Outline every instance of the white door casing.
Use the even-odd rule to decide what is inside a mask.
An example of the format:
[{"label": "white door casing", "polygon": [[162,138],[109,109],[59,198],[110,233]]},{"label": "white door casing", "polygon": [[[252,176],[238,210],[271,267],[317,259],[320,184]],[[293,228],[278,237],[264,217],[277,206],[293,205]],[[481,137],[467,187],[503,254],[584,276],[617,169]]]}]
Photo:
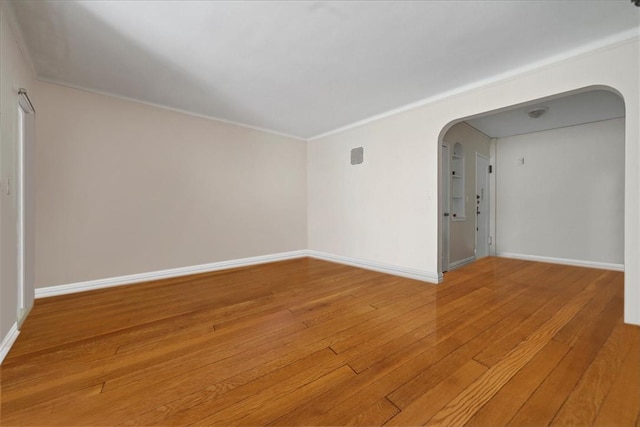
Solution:
[{"label": "white door casing", "polygon": [[440,256],[441,268],[441,272],[447,271],[449,266],[449,245],[450,223],[450,160],[449,147],[443,144],[441,147],[441,180],[440,203],[441,209],[440,213],[441,221],[441,252]]},{"label": "white door casing", "polygon": [[17,323],[19,329],[33,305],[35,292],[34,263],[35,252],[34,217],[34,171],[33,164],[35,152],[35,112],[25,92],[21,88],[18,99],[18,140],[16,150],[16,179],[17,223]]},{"label": "white door casing", "polygon": [[490,196],[489,192],[490,188],[489,169],[490,162],[488,158],[476,152],[476,207],[475,211],[476,221],[476,245],[475,255],[476,259],[488,256],[489,254]]}]

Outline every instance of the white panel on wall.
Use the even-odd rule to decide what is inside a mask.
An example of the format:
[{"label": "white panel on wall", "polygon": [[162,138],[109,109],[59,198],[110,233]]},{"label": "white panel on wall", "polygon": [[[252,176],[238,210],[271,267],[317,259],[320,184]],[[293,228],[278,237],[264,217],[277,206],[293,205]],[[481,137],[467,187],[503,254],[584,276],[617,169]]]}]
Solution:
[{"label": "white panel on wall", "polygon": [[497,252],[614,264],[624,264],[624,118],[599,122],[497,139]]}]

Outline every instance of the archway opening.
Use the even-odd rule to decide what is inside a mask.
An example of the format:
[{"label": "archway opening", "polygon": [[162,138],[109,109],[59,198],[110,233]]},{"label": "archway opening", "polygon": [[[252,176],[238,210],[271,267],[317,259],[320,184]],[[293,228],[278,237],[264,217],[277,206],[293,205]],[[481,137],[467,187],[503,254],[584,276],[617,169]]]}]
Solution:
[{"label": "archway opening", "polygon": [[[439,216],[439,273],[444,272],[473,261],[481,256],[490,255],[624,271],[624,257],[625,107],[622,97],[610,87],[589,87],[459,119],[448,124],[440,134]],[[475,160],[487,156],[491,172],[489,176],[488,205],[478,208],[486,195],[476,181],[483,179],[479,173],[482,163]],[[453,177],[458,159],[453,158],[452,146],[461,144],[465,156],[464,176]],[[487,252],[478,247],[483,240],[481,216],[488,212]],[[464,216],[452,216],[453,203],[463,203]],[[454,189],[457,181],[464,181],[462,195]]]}]

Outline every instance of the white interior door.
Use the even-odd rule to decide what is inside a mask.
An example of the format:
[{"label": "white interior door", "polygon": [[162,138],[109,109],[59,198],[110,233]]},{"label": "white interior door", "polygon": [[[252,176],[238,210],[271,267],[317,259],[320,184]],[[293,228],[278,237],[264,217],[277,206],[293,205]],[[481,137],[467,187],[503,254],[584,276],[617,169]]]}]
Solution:
[{"label": "white interior door", "polygon": [[489,252],[490,197],[489,196],[490,183],[489,176],[489,159],[479,154],[476,154],[476,254],[476,259],[488,256]]},{"label": "white interior door", "polygon": [[441,250],[440,259],[442,272],[447,271],[449,266],[449,256],[450,212],[450,162],[449,147],[445,145],[441,145],[441,166],[440,189],[440,195],[441,235]]}]

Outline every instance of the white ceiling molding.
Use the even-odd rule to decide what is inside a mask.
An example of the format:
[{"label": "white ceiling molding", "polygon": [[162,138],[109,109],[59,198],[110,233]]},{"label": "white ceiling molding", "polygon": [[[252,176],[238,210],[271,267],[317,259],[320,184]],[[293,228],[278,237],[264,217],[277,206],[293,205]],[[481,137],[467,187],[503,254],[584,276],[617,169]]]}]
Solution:
[{"label": "white ceiling molding", "polygon": [[[477,82],[412,103],[365,119],[319,135],[308,138],[308,141],[312,141],[343,132],[402,112],[411,110],[453,96],[478,89],[484,86],[494,84],[507,79],[532,72],[539,71],[549,66],[578,57],[582,55],[594,53],[602,50],[613,49],[621,45],[633,42],[639,39],[638,32],[636,28],[581,47],[527,66],[505,72]],[[519,133],[526,133],[526,131],[522,131]]]},{"label": "white ceiling molding", "polygon": [[253,130],[270,134],[298,140],[305,142],[309,140],[293,135],[287,134],[271,129],[262,128],[244,123],[236,122],[217,117],[206,115],[191,111],[183,110],[169,106],[155,103],[133,98],[111,93],[101,91],[66,83],[62,83],[52,80],[36,76],[36,80],[69,88],[126,101],[144,105],[155,108],[166,110],[204,119],[211,120],[242,128]]}]

